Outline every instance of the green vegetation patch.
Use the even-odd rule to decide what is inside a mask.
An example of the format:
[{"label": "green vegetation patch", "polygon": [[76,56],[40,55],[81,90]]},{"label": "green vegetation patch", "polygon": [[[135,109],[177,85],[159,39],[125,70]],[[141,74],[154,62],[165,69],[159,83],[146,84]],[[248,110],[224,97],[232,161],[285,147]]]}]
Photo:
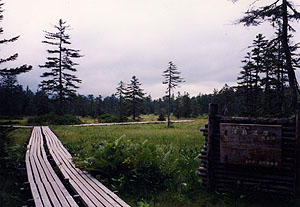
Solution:
[{"label": "green vegetation patch", "polygon": [[12,129],[8,128],[0,127],[0,206],[22,206],[22,198],[19,189],[21,187],[16,184],[19,183],[24,182],[23,178],[26,178],[26,174],[22,174],[18,169],[21,165],[24,160],[26,148],[24,146],[30,135],[31,131],[30,129]]},{"label": "green vegetation patch", "polygon": [[284,206],[294,207],[299,206],[299,201],[291,199],[279,198],[275,197],[261,198],[242,195],[243,196],[234,197],[224,194],[219,194],[215,192],[208,192],[201,187],[201,178],[197,173],[201,164],[197,156],[200,152],[204,144],[204,138],[199,129],[207,123],[207,119],[198,119],[194,122],[190,123],[174,123],[170,129],[164,124],[134,125],[110,126],[77,127],[65,126],[53,126],[52,128],[73,156],[77,166],[90,172],[113,191],[117,191],[119,196],[132,206],[152,206],[165,207],[184,206],[199,207],[214,206],[227,207],[239,206],[243,207]]},{"label": "green vegetation patch", "polygon": [[101,123],[114,123],[121,122],[118,116],[113,115],[109,114],[102,114],[104,115],[100,115],[98,118],[98,121]]},{"label": "green vegetation patch", "polygon": [[80,119],[78,117],[71,115],[65,115],[61,116],[54,114],[56,113],[51,113],[45,115],[37,116],[29,118],[27,122],[28,125],[69,125],[80,124],[82,123]]},{"label": "green vegetation patch", "polygon": [[129,202],[135,206],[144,199],[150,201],[159,195],[162,191],[173,192],[183,195],[196,189],[200,189],[201,180],[197,173],[200,165],[200,161],[197,157],[204,143],[204,139],[199,129],[208,120],[198,120],[192,123],[174,124],[172,128],[168,128],[165,124],[110,126],[77,127],[59,126],[52,127],[57,134],[68,149],[73,155],[77,165],[81,168],[89,171],[111,189],[120,193],[125,199],[129,197]]}]

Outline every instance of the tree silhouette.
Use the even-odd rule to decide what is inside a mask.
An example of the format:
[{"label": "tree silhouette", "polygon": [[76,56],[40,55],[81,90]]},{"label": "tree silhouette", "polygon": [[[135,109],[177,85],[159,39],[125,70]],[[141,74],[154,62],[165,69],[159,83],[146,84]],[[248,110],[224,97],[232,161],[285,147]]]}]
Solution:
[{"label": "tree silhouette", "polygon": [[125,110],[126,112],[125,103],[125,97],[127,93],[127,90],[124,82],[122,81],[120,81],[117,88],[115,89],[117,90],[116,95],[118,97],[119,101],[119,121],[125,121],[125,113],[126,115]]},{"label": "tree silhouette", "polygon": [[293,5],[292,1],[288,0],[277,0],[269,5],[257,8],[251,6],[251,8],[246,12],[244,17],[239,20],[239,23],[243,23],[246,26],[256,26],[261,24],[264,22],[270,22],[274,28],[279,28],[280,34],[279,38],[282,45],[285,61],[285,66],[287,70],[288,74],[288,80],[292,95],[292,106],[295,107],[297,103],[297,97],[299,93],[299,89],[294,69],[293,65],[293,61],[291,49],[290,44],[290,36],[289,32],[294,32],[295,30],[290,23],[290,22],[295,20],[298,21],[300,20],[300,14]]},{"label": "tree silhouette", "polygon": [[83,57],[79,54],[79,50],[69,48],[66,46],[71,45],[70,36],[66,33],[70,26],[65,24],[67,23],[60,18],[58,25],[55,25],[56,32],[49,32],[45,31],[45,41],[41,42],[54,47],[53,49],[48,49],[47,51],[50,55],[44,65],[40,65],[41,68],[50,69],[50,72],[45,72],[40,76],[44,79],[39,86],[43,89],[42,90],[49,94],[50,93],[53,97],[58,96],[59,102],[59,113],[64,114],[64,108],[63,104],[64,100],[73,96],[79,87],[75,84],[82,82],[73,74],[78,70],[74,67],[78,65],[77,63],[73,62],[72,58],[78,58]]},{"label": "tree silhouette", "polygon": [[126,95],[126,99],[129,101],[130,105],[130,113],[132,116],[133,120],[139,119],[139,114],[140,116],[141,110],[143,105],[142,105],[144,98],[145,92],[144,94],[143,89],[140,88],[141,84],[136,77],[137,76],[133,76],[130,84],[128,84]]},{"label": "tree silhouette", "polygon": [[[3,79],[8,80],[8,79],[17,81],[16,80],[16,76],[22,73],[24,73],[30,71],[32,68],[32,66],[22,65],[22,66],[15,68],[4,68],[0,69],[0,75],[1,75]],[[17,59],[18,55],[18,53],[14,53],[16,54],[11,55],[8,57],[4,58],[0,58],[0,64],[6,63],[11,61],[15,61]],[[0,44],[6,44],[14,42],[18,40],[20,36],[16,36],[9,39],[0,39]],[[3,5],[2,0],[0,0],[0,23],[3,19],[3,14],[1,14],[5,11],[2,8]],[[2,27],[0,27],[0,35],[2,35],[4,31]]]},{"label": "tree silhouette", "polygon": [[[247,55],[243,61],[244,65],[238,77],[238,93],[241,97],[242,104],[241,105],[242,110],[246,116],[258,116],[263,115],[274,116],[272,115],[283,116],[290,115],[291,113],[287,113],[284,109],[289,108],[290,112],[290,106],[285,106],[283,105],[288,104],[285,97],[290,95],[289,90],[287,90],[287,74],[285,56],[281,42],[278,38],[270,40],[266,40],[262,34],[258,34],[252,44],[249,48],[252,49]],[[297,54],[298,44],[289,46],[290,48],[293,66],[295,68],[299,67],[299,55]]]},{"label": "tree silhouette", "polygon": [[170,125],[170,111],[171,105],[170,107],[172,91],[177,87],[180,86],[177,84],[184,82],[183,78],[180,76],[180,72],[177,69],[176,65],[171,61],[170,60],[168,68],[164,71],[163,72],[163,76],[165,79],[163,82],[163,84],[167,84],[167,88],[166,92],[168,100],[168,128]]}]

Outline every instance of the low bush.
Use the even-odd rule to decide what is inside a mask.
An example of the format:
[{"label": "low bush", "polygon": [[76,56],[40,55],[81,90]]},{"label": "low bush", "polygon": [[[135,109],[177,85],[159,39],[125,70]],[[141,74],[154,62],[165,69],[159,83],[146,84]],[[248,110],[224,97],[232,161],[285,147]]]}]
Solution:
[{"label": "low bush", "polygon": [[114,115],[108,114],[102,114],[104,115],[100,115],[98,118],[99,123],[113,123],[120,122],[119,117]]},{"label": "low bush", "polygon": [[[134,143],[130,140],[121,138],[114,141],[103,141],[91,144],[91,150],[83,156],[79,153],[76,162],[77,166],[87,170],[114,190],[122,192],[122,194],[127,194],[130,192],[141,199],[146,198],[148,199],[159,192],[164,191],[183,193],[193,189],[200,184],[200,178],[197,174],[197,170],[200,165],[197,155],[200,151],[200,147],[188,147],[184,145],[180,147],[176,147],[172,145],[156,145],[146,142],[148,141]],[[72,143],[68,148],[72,149],[82,149],[82,147],[77,147]],[[81,143],[81,145],[86,145],[86,143]]]},{"label": "low bush", "polygon": [[157,120],[160,121],[166,121],[165,115],[163,114],[159,114],[159,116]]},{"label": "low bush", "polygon": [[[0,127],[0,206],[22,206],[22,196],[19,190],[20,186],[16,183],[24,183],[26,178],[26,174],[20,173],[19,169],[23,168],[25,167],[23,162],[24,160],[26,148],[24,146],[23,148],[24,142],[30,132],[27,128],[24,132],[24,129],[20,130],[9,128]],[[22,135],[20,136],[12,136],[15,131],[21,131]],[[20,144],[15,143],[16,139]]]},{"label": "low bush", "polygon": [[18,122],[9,120],[0,120],[0,125],[13,125],[18,124]]},{"label": "low bush", "polygon": [[70,115],[66,115],[60,116],[53,113],[51,113],[49,114],[38,116],[32,117],[28,119],[27,124],[32,125],[67,125],[80,124],[82,123],[78,117]]}]

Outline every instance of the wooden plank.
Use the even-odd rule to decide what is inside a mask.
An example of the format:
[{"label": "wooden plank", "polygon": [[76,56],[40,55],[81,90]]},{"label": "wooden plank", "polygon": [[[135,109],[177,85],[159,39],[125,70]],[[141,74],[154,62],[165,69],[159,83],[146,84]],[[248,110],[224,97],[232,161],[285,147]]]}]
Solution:
[{"label": "wooden plank", "polygon": [[42,151],[42,158],[44,161],[49,172],[51,177],[52,177],[53,181],[51,184],[55,190],[56,193],[58,198],[62,205],[63,206],[78,206],[75,201],[66,189],[54,171],[48,160],[44,148]]},{"label": "wooden plank", "polygon": [[40,144],[42,155],[43,156],[39,156],[43,163],[43,169],[45,170],[48,180],[50,183],[58,199],[62,206],[70,206],[66,198],[68,197],[69,201],[71,202],[72,206],[77,206],[76,201],[75,203],[74,199],[70,199],[71,196],[67,191],[61,182],[58,177],[55,173],[48,160],[43,146],[43,141],[41,131],[39,132],[40,134],[41,140]]},{"label": "wooden plank", "polygon": [[52,140],[52,143],[50,142],[48,143],[52,144],[47,147],[50,149],[50,147],[52,151],[55,155],[58,162],[57,164],[60,169],[64,169],[64,170],[67,174],[69,181],[73,186],[77,193],[81,196],[85,203],[89,206],[103,206],[96,198],[93,194],[90,193],[88,188],[78,180],[75,174],[73,174],[74,172],[67,167],[68,161],[65,163],[66,160],[64,160],[62,155],[61,152],[58,151],[57,146],[53,143],[55,143],[51,136],[49,136],[49,134],[45,132],[46,139],[48,139]]},{"label": "wooden plank", "polygon": [[[41,146],[42,154],[41,159],[44,161],[45,165],[44,167],[45,171],[48,171],[47,176],[48,177],[52,187],[54,190],[58,198],[58,199],[62,205],[63,206],[78,206],[75,201],[69,193],[65,188],[60,180],[54,171],[49,162],[46,155],[45,151],[43,147],[43,139],[41,139]],[[40,137],[42,137],[41,130],[40,132]]]},{"label": "wooden plank", "polygon": [[62,206],[59,201],[56,195],[57,193],[58,192],[54,193],[55,189],[50,183],[53,183],[54,181],[51,175],[46,166],[45,161],[41,156],[41,152],[43,149],[43,141],[40,129],[38,129],[37,134],[37,150],[36,155],[37,159],[36,160],[38,164],[37,165],[40,175],[42,182],[44,185],[50,201],[51,201],[54,206]]},{"label": "wooden plank", "polygon": [[121,206],[110,197],[100,188],[83,172],[79,169],[78,168],[74,168],[82,178],[89,186],[89,190],[90,188],[91,190],[101,203],[106,206],[120,207]]},{"label": "wooden plank", "polygon": [[[58,152],[57,156],[58,155],[60,159],[60,163],[64,163],[65,164],[61,164],[59,167],[64,169],[68,174],[71,180],[73,180],[82,191],[83,192],[85,193],[89,200],[93,202],[96,206],[104,206],[98,199],[96,194],[98,194],[92,189],[91,189],[87,182],[84,181],[80,176],[73,168],[65,158]],[[83,194],[79,194],[80,196]]]},{"label": "wooden plank", "polygon": [[36,155],[38,148],[38,141],[37,132],[38,128],[34,126],[33,133],[34,131],[33,136],[32,151],[32,155],[30,160],[33,168],[35,182],[37,186],[41,196],[41,199],[44,205],[47,206],[51,206],[51,203],[48,196],[45,188],[42,182],[39,172],[38,168],[39,162]]},{"label": "wooden plank", "polygon": [[28,179],[30,186],[31,191],[36,207],[41,207],[43,206],[41,200],[40,196],[35,183],[33,178],[33,174],[29,158],[29,150],[31,149],[28,149],[26,153],[26,157],[25,160],[27,172]]},{"label": "wooden plank", "polygon": [[[64,168],[64,164],[60,164],[59,168],[62,169],[65,173],[65,178],[68,178],[69,181],[76,193],[81,196],[82,199],[84,203],[88,206],[96,206],[88,196],[89,196],[89,194],[84,192],[87,191],[87,190],[76,182],[74,180],[74,175],[72,175],[72,173],[68,168]],[[59,163],[64,163],[59,155],[55,155]],[[99,204],[100,206],[102,205],[100,204]]]},{"label": "wooden plank", "polygon": [[92,176],[90,174],[86,174],[94,183],[95,181],[95,184],[99,186],[104,192],[112,198],[119,204],[124,207],[130,207],[127,203],[120,198],[114,193],[111,191],[105,186],[100,182]]},{"label": "wooden plank", "polygon": [[[51,152],[55,154],[56,163],[58,163],[60,168],[67,173],[70,179],[75,187],[79,187],[81,189],[86,189],[85,194],[94,202],[101,202],[105,206],[130,206],[127,204],[112,192],[107,189],[107,188],[94,178],[88,174],[84,173],[80,169],[76,168],[74,164],[68,155],[68,153],[65,153],[66,150],[58,139],[52,131],[48,127],[43,127],[43,131],[46,137],[47,142],[49,148],[51,148]],[[81,196],[79,191],[78,194]]]},{"label": "wooden plank", "polygon": [[43,139],[40,127],[34,127],[32,133],[28,146],[28,149],[26,153],[26,160],[28,179],[31,185],[31,189],[33,193],[34,202],[36,206],[43,206],[43,204],[46,206],[78,206],[74,200],[65,188],[55,173],[48,160],[43,146]]},{"label": "wooden plank", "polygon": [[[120,206],[116,201],[109,196],[108,196],[106,192],[105,192],[90,179],[90,177],[89,177],[79,169],[75,167],[74,163],[72,162],[68,159],[69,160],[64,160],[69,163],[67,164],[71,170],[75,170],[74,173],[75,175],[77,172],[77,175],[76,175],[80,182],[81,182],[88,186],[88,188],[98,199],[103,205],[108,206],[112,206],[116,207]],[[52,136],[53,134],[52,138],[57,141],[55,142],[60,142],[53,133]],[[58,144],[57,146],[59,147],[63,147],[62,145]],[[71,169],[72,168],[74,169]]]},{"label": "wooden plank", "polygon": [[[120,206],[116,201],[109,196],[108,195],[109,193],[103,191],[100,187],[95,184],[93,180],[79,169],[75,167],[74,163],[71,160],[64,157],[64,150],[61,149],[63,146],[57,143],[61,141],[59,141],[53,133],[51,137],[56,144],[57,145],[53,147],[56,149],[60,149],[60,152],[56,152],[61,153],[61,157],[66,164],[67,167],[72,171],[74,176],[78,179],[73,181],[81,182],[78,185],[84,184],[89,190],[103,205],[108,206],[112,206],[116,207]],[[115,196],[116,200],[120,200],[122,199],[117,198],[116,194]],[[64,166],[61,167],[65,170]],[[112,191],[111,194],[113,194]],[[125,203],[124,200],[123,203]]]}]

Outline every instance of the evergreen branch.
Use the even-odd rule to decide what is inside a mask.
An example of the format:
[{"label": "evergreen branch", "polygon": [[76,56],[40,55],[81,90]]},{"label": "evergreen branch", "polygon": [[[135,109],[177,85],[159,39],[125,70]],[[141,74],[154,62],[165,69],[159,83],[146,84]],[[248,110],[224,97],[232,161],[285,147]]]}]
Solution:
[{"label": "evergreen branch", "polygon": [[0,64],[7,62],[16,60],[18,56],[17,52],[16,54],[13,55],[8,58],[4,59],[0,59]]},{"label": "evergreen branch", "polygon": [[20,75],[18,74],[29,72],[32,68],[32,66],[31,65],[27,66],[28,65],[22,65],[22,66],[15,68],[8,69],[4,69],[0,70],[0,75],[10,75],[14,76],[15,75]]},{"label": "evergreen branch", "polygon": [[[17,37],[14,37],[10,39],[6,39],[0,40],[0,44],[2,44],[16,41],[20,36],[15,36]],[[3,30],[2,29],[2,31],[3,31]]]}]

